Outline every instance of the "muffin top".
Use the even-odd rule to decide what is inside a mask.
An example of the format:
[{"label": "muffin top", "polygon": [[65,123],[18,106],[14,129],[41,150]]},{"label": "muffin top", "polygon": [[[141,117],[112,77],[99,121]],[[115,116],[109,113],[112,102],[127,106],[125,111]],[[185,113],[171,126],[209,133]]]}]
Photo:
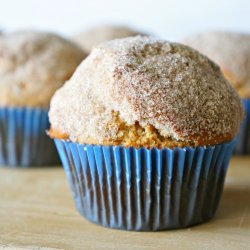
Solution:
[{"label": "muffin top", "polygon": [[102,26],[98,26],[88,30],[84,32],[82,32],[73,37],[73,41],[77,43],[86,53],[90,53],[93,47],[101,43],[102,42],[118,38],[124,38],[126,37],[140,35],[138,34],[140,33],[125,26],[104,25]]},{"label": "muffin top", "polygon": [[207,58],[191,48],[180,44],[159,40],[155,38],[138,36],[122,39],[118,39],[104,43],[93,49],[90,55],[83,61],[69,81],[55,93],[52,99],[49,114],[51,124],[50,135],[55,138],[68,139],[74,142],[93,144],[156,147],[192,146],[216,144],[231,140],[236,134],[243,116],[243,112],[240,100],[234,89],[223,76],[218,66]]},{"label": "muffin top", "polygon": [[186,44],[198,50],[206,55],[217,63],[221,68],[225,76],[233,85],[242,97],[250,98],[250,35],[231,32],[207,32],[205,33],[195,34],[191,36],[184,38],[183,41]]},{"label": "muffin top", "polygon": [[84,58],[84,52],[71,42],[57,35],[50,33],[30,31],[19,31],[21,32],[9,33],[10,34],[5,33],[0,36],[0,106],[10,106],[21,107],[25,106],[32,107],[48,107],[51,97],[58,88],[67,80],[68,80],[78,65]]}]

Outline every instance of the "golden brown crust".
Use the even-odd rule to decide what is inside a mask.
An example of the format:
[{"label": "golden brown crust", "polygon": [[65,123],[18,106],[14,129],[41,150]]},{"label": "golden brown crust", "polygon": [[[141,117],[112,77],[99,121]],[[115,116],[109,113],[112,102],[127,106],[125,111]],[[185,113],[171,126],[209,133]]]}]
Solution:
[{"label": "golden brown crust", "polygon": [[58,130],[50,128],[47,132],[47,133],[51,138],[56,139],[66,140],[70,137],[65,133],[61,132]]},{"label": "golden brown crust", "polygon": [[[112,122],[110,122],[109,126],[117,126],[119,131],[117,139],[113,140],[111,139],[102,141],[102,145],[109,146],[117,146],[119,145],[127,147],[142,147],[151,148],[155,147],[160,148],[190,147],[211,145],[215,145],[221,142],[226,142],[231,140],[231,135],[216,136],[211,140],[203,139],[208,137],[205,132],[199,136],[195,136],[196,140],[192,141],[179,141],[172,138],[164,137],[160,135],[159,131],[151,125],[144,127],[140,126],[137,121],[134,125],[128,125],[123,121],[121,121],[118,114],[116,113]],[[50,137],[54,139],[69,140],[69,136],[51,127],[48,133]],[[94,138],[89,138],[86,140],[85,138],[82,142],[80,139],[76,142],[84,144],[99,144],[98,140]]]},{"label": "golden brown crust", "polygon": [[[203,140],[201,136],[199,140],[193,141],[178,141],[171,138],[163,138],[165,139],[154,138],[154,134],[150,137],[148,137],[148,140],[140,140],[143,138],[138,137],[133,140],[124,140],[126,141],[120,140],[114,140],[116,141],[108,140],[104,140],[101,145],[108,146],[114,146],[135,147],[139,148],[142,147],[151,148],[155,147],[160,149],[163,148],[168,148],[172,149],[176,147],[194,147],[201,146],[216,145],[221,143],[222,142],[228,142],[232,140],[231,135],[216,136],[213,140],[207,141],[209,140]],[[48,132],[48,134],[52,139],[69,140],[69,136],[64,133],[61,133],[50,128]],[[92,139],[88,138],[90,139],[83,141],[85,142],[81,144],[87,144],[98,145],[100,144],[98,140],[93,138]],[[142,128],[142,130],[152,129],[154,128]]]}]

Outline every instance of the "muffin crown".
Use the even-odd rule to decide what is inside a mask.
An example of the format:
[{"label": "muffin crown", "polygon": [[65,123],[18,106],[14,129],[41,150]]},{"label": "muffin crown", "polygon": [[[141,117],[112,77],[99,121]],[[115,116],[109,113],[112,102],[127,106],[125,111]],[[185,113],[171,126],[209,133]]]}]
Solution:
[{"label": "muffin crown", "polygon": [[0,106],[25,106],[48,107],[51,97],[57,88],[59,88],[72,74],[77,66],[84,59],[84,54],[82,50],[69,41],[57,35],[50,33],[30,31],[22,31],[8,34],[4,34],[0,36]]},{"label": "muffin crown", "polygon": [[90,55],[79,67],[71,79],[61,89],[57,91],[51,102],[51,107],[49,115],[52,126],[52,130],[64,135],[71,140],[86,143],[93,142],[103,143],[116,140],[122,128],[116,122],[114,118],[118,115],[120,120],[124,121],[126,126],[137,123],[142,127],[151,126],[156,129],[160,136],[174,140],[191,142],[196,145],[205,145],[218,143],[232,139],[238,130],[243,113],[239,97],[222,75],[218,66],[196,51],[186,46],[161,40],[151,37],[144,37],[138,36],[133,38],[119,39],[104,43],[94,49]]},{"label": "muffin crown", "polygon": [[246,97],[250,98],[250,34],[245,34],[233,32],[218,32],[210,32],[195,34],[185,38],[183,40],[184,43],[194,48],[203,53],[210,58],[216,62],[221,67],[224,74],[230,81],[242,97]]}]

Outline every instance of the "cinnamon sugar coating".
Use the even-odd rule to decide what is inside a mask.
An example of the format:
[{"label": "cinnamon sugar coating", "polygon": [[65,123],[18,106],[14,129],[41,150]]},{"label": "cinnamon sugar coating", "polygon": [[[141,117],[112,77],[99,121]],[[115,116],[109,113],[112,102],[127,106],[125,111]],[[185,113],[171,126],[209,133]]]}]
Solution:
[{"label": "cinnamon sugar coating", "polygon": [[[218,66],[195,50],[183,45],[160,40],[152,37],[144,37],[138,36],[122,39],[118,39],[104,43],[95,48],[90,55],[82,63],[68,82],[56,92],[52,99],[49,114],[51,125],[50,136],[58,138],[65,137],[74,142],[111,145],[172,147],[177,146],[191,146],[215,144],[230,140],[237,134],[243,115],[243,111],[239,97],[232,87],[222,75]],[[136,129],[135,139],[128,140],[128,134]],[[150,140],[145,139],[145,133],[147,138],[151,136]],[[138,133],[140,128],[143,133]]]},{"label": "cinnamon sugar coating", "polygon": [[231,82],[238,92],[241,97],[246,98],[250,98],[250,34],[245,34],[233,32],[206,32],[192,35],[183,39],[184,43],[196,49],[210,58],[218,64],[221,68],[226,78]]},{"label": "cinnamon sugar coating", "polygon": [[70,78],[76,68],[84,58],[85,54],[81,49],[71,42],[55,34],[51,33],[32,31],[18,31],[20,32],[8,33],[3,33],[0,37],[0,106],[10,106],[21,107],[25,106],[32,107],[42,107],[47,108],[49,105],[51,97],[54,93],[64,82]]}]

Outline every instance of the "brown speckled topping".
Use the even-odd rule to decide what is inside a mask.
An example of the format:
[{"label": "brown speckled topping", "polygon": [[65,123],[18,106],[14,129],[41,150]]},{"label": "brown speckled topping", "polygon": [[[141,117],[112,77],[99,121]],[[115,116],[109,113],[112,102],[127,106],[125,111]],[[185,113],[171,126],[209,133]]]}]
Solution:
[{"label": "brown speckled topping", "polygon": [[67,134],[70,140],[85,143],[96,140],[101,144],[105,141],[116,140],[120,131],[114,124],[110,125],[113,110],[118,112],[121,120],[125,121],[128,125],[137,122],[142,126],[152,125],[163,136],[174,140],[191,141],[198,145],[214,144],[232,139],[237,133],[243,114],[242,108],[239,97],[230,85],[223,77],[218,67],[207,58],[188,47],[175,43],[171,43],[150,37],[139,37],[115,40],[105,43],[94,49],[91,54],[79,67],[73,76],[53,97],[49,114],[52,130],[59,131],[63,134]]},{"label": "brown speckled topping", "polygon": [[184,38],[183,41],[186,44],[194,48],[203,53],[220,65],[224,74],[232,83],[242,97],[246,97],[250,98],[250,34],[245,34],[229,32],[207,32],[205,33],[195,34],[191,36]]},{"label": "brown speckled topping", "polygon": [[0,36],[0,106],[10,106],[21,107],[25,106],[32,107],[41,107],[48,108],[50,100],[56,89],[58,89],[65,81],[69,79],[77,67],[84,58],[85,54],[81,49],[71,42],[57,35],[52,33],[33,31],[18,31],[20,32],[6,33]]}]

